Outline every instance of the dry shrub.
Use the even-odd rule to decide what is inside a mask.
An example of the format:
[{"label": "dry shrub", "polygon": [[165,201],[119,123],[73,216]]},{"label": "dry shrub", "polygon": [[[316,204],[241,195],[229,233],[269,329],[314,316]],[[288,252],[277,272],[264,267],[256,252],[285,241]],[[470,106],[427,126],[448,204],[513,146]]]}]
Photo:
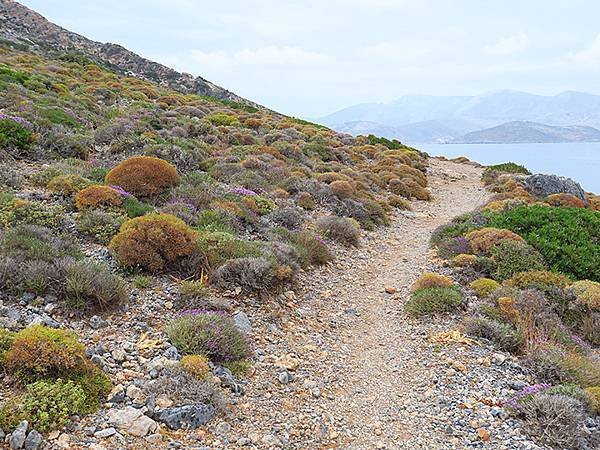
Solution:
[{"label": "dry shrub", "polygon": [[546,197],[545,202],[552,206],[572,207],[579,208],[585,208],[586,206],[584,202],[576,196],[566,193],[560,193],[556,194],[553,194]]},{"label": "dry shrub", "polygon": [[219,288],[226,289],[233,289],[237,287],[241,288],[244,293],[266,293],[282,282],[277,276],[276,267],[272,262],[265,258],[261,257],[245,257],[243,258],[231,259],[216,270],[211,279],[212,283]]},{"label": "dry shrub", "polygon": [[490,227],[487,227],[469,232],[466,236],[470,243],[474,252],[477,254],[486,254],[496,245],[503,240],[512,240],[522,242],[524,242],[523,238],[517,234],[509,230]]},{"label": "dry shrub", "polygon": [[540,270],[535,270],[533,271],[519,272],[506,281],[505,284],[511,287],[515,287],[521,289],[538,289],[543,291],[547,291],[555,287],[563,289],[564,288],[571,284],[571,280],[565,276],[555,272]]},{"label": "dry shrub", "polygon": [[572,284],[570,288],[575,294],[577,303],[581,305],[586,306],[592,310],[600,310],[600,283],[588,280],[581,280]]},{"label": "dry shrub", "polygon": [[87,179],[79,175],[73,174],[68,174],[66,175],[59,175],[53,178],[47,183],[47,188],[52,191],[67,196],[71,196],[92,183]]},{"label": "dry shrub", "polygon": [[449,277],[434,273],[424,273],[416,280],[412,286],[413,291],[435,287],[442,288],[448,288],[453,286],[454,284],[453,280]]},{"label": "dry shrub", "polygon": [[180,362],[181,367],[188,373],[196,378],[200,380],[208,380],[211,374],[211,370],[206,357],[201,355],[185,355]]},{"label": "dry shrub", "polygon": [[325,172],[327,173],[322,173],[317,175],[316,178],[319,182],[330,184],[336,181],[344,181],[348,182],[351,180],[348,176],[335,172]]},{"label": "dry shrub", "polygon": [[331,183],[330,182],[330,186],[335,195],[340,198],[346,198],[350,197],[354,193],[354,189],[352,185],[347,181],[342,180],[338,180]]},{"label": "dry shrub", "polygon": [[390,195],[387,200],[388,204],[392,207],[401,210],[410,210],[412,209],[409,202],[404,199],[398,195]]},{"label": "dry shrub", "polygon": [[330,216],[326,216],[317,221],[317,227],[323,234],[329,238],[346,246],[358,246],[360,239],[360,233],[356,225],[350,220],[344,217]]},{"label": "dry shrub", "polygon": [[101,208],[119,207],[122,203],[122,197],[116,190],[108,186],[98,185],[93,185],[83,189],[77,193],[75,200],[76,206],[79,210],[98,208],[103,207]]},{"label": "dry shrub", "polygon": [[477,264],[477,260],[478,260],[477,256],[468,254],[457,254],[452,260],[453,264],[458,267],[473,267]]},{"label": "dry shrub", "polygon": [[129,220],[122,225],[120,231],[111,241],[109,247],[115,254],[120,263],[127,268],[141,268],[150,272],[159,272],[170,268],[181,259],[192,254],[195,250],[197,239],[197,233],[186,225],[182,220],[167,214],[153,214]]},{"label": "dry shrub", "polygon": [[130,158],[120,163],[107,174],[105,180],[107,184],[116,185],[137,196],[146,197],[158,194],[170,187],[174,186],[179,183],[180,178],[175,167],[168,162],[159,158],[144,156],[139,156]]},{"label": "dry shrub", "polygon": [[470,283],[469,287],[474,291],[478,297],[486,297],[493,293],[497,289],[501,286],[499,283],[492,279],[486,278],[480,278]]}]

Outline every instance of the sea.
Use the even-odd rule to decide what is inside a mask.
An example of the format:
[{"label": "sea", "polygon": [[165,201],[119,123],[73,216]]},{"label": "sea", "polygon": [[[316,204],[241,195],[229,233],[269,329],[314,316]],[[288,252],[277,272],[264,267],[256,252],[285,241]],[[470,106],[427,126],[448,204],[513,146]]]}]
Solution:
[{"label": "sea", "polygon": [[428,153],[432,156],[445,156],[449,158],[464,156],[481,164],[488,165],[512,161],[525,166],[533,173],[554,174],[567,177],[579,182],[584,190],[595,193],[600,195],[600,143],[595,143],[509,144],[407,144]]}]

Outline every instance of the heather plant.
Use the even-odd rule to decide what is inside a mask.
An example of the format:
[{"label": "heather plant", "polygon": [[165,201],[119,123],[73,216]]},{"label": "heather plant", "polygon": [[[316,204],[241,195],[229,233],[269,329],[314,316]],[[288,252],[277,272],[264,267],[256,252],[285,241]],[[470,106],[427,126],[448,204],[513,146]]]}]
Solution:
[{"label": "heather plant", "polygon": [[237,328],[233,319],[224,313],[191,310],[184,312],[167,326],[167,333],[170,340],[177,349],[185,354],[203,355],[216,362],[234,361],[250,357],[252,353],[249,342],[245,334]]},{"label": "heather plant", "polygon": [[437,252],[438,256],[442,258],[449,259],[461,254],[468,254],[472,253],[472,248],[471,244],[468,239],[463,236],[458,236],[441,240],[437,245]]}]

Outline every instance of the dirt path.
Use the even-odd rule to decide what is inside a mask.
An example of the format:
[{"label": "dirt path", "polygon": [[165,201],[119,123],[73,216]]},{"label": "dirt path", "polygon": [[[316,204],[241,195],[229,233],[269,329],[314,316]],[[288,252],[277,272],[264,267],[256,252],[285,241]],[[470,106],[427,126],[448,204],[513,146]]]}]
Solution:
[{"label": "dirt path", "polygon": [[[429,333],[448,329],[448,317],[423,322],[409,318],[402,312],[402,305],[415,278],[432,265],[428,241],[433,230],[457,215],[472,210],[484,202],[488,195],[480,185],[481,169],[468,165],[432,160],[430,184],[435,200],[416,204],[413,213],[398,214],[391,227],[370,233],[359,250],[349,250],[339,258],[336,267],[307,275],[302,298],[292,300],[288,306],[296,306],[293,317],[279,320],[279,328],[258,323],[261,359],[255,379],[251,382],[238,419],[232,430],[238,443],[262,448],[279,447],[294,449],[338,448],[349,449],[394,448],[458,448],[441,407],[445,401],[455,401],[452,396],[461,395],[465,383],[458,382],[459,392],[447,393],[438,387],[457,371],[448,367],[448,361],[435,354],[436,350],[425,338]],[[398,290],[392,295],[385,292],[386,285]]]}]

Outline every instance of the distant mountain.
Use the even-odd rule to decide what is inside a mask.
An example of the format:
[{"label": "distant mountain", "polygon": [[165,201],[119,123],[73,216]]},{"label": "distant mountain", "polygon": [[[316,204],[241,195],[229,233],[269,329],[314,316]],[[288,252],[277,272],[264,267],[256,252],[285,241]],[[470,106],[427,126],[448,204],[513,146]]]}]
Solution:
[{"label": "distant mountain", "polygon": [[452,143],[547,143],[570,142],[600,142],[600,130],[587,126],[551,126],[539,123],[524,121],[513,121],[501,125],[469,133],[464,136],[460,139],[455,139]]},{"label": "distant mountain", "polygon": [[[566,92],[553,96],[544,96],[515,91],[498,91],[477,96],[439,96],[411,95],[405,96],[392,103],[367,103],[349,107],[316,120],[337,130],[351,130],[354,126],[347,124],[370,122],[371,130],[382,129],[392,130],[390,137],[411,142],[428,142],[460,138],[467,133],[500,125],[514,121],[536,122],[554,126],[570,126],[574,124],[600,128],[600,96],[576,92]],[[362,127],[369,133],[369,128]]]},{"label": "distant mountain", "polygon": [[16,49],[24,49],[45,55],[53,55],[74,52],[85,56],[118,73],[138,77],[164,85],[181,92],[200,94],[249,105],[255,107],[260,106],[200,77],[178,72],[170,68],[142,57],[117,44],[96,42],[52,23],[36,12],[12,0],[0,0],[0,40],[6,45],[11,45]]}]

